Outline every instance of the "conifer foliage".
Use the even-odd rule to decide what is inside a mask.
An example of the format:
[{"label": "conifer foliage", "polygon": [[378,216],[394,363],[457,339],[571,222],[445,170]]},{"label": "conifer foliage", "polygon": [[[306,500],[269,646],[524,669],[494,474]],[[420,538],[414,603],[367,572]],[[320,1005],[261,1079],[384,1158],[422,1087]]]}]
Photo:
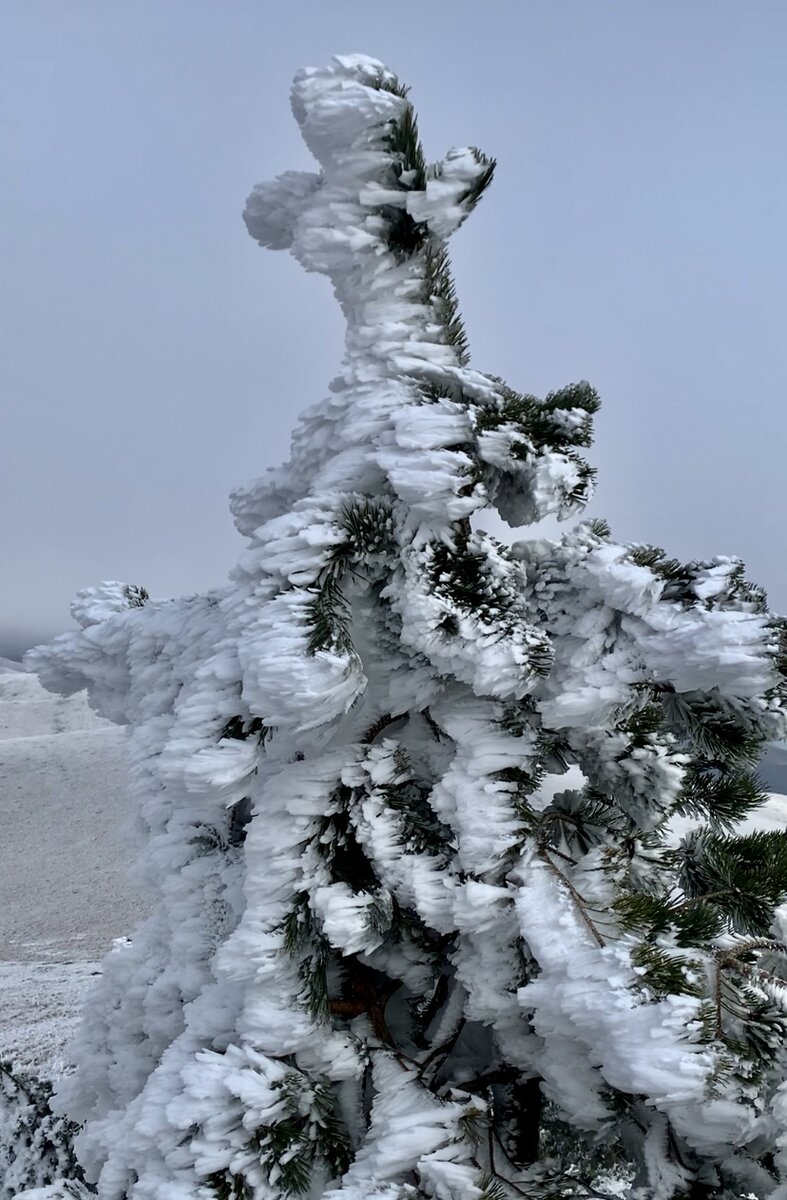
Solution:
[{"label": "conifer foliage", "polygon": [[787,838],[735,828],[763,799],[754,768],[764,740],[784,735],[784,629],[733,558],[679,564],[654,547],[617,545],[601,520],[577,525],[561,539],[503,544],[481,528],[484,508],[517,526],[578,513],[591,495],[594,474],[583,458],[598,398],[584,382],[536,399],[470,367],[446,243],[486,192],[495,163],[473,147],[427,161],[407,91],[381,63],[355,55],[295,76],[292,110],[318,166],[254,188],[244,215],[252,238],[329,277],[347,322],[346,357],[328,397],[300,418],[288,464],[233,495],[232,508],[247,549],[225,590],[166,603],[115,583],[82,593],[74,610],[84,629],[32,654],[32,663],[52,690],[87,688],[98,712],[128,726],[143,873],[160,902],[128,947],[108,958],[76,1044],[77,1072],[62,1085],[58,1102],[82,1128],[77,1151],[102,1200],[371,1200],[480,1200],[598,1194],[610,1166],[644,1197],[770,1195],[787,1183],[786,954],[773,912],[787,889]]},{"label": "conifer foliage", "polygon": [[15,1200],[25,1189],[42,1188],[67,1180],[73,1196],[89,1195],[83,1186],[82,1172],[74,1156],[73,1141],[76,1128],[66,1119],[53,1113],[50,1106],[52,1087],[50,1083],[14,1068],[10,1062],[0,1061],[0,1200]]}]

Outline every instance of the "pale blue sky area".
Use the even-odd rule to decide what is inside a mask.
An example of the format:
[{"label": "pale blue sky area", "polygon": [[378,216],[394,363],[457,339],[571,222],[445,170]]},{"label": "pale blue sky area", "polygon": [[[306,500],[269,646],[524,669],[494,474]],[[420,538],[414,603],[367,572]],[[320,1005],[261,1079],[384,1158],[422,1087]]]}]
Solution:
[{"label": "pale blue sky area", "polygon": [[450,0],[299,0],[288,5],[252,0],[5,0],[0,9],[0,382],[2,401],[0,653],[12,653],[69,626],[68,603],[78,587],[109,578],[140,582],[159,597],[220,585],[242,549],[227,512],[226,493],[284,457],[296,413],[323,395],[341,356],[341,323],[325,279],[305,275],[293,259],[255,248],[239,217],[254,182],[310,163],[288,109],[288,86],[295,68],[354,50],[383,59],[411,86],[428,154],[438,158],[452,145],[476,144],[499,159],[497,178],[482,204],[451,244],[460,299],[476,366],[539,395],[584,376],[603,395],[593,459],[600,487],[589,513],[607,516],[618,539],[656,542],[681,557],[739,553],[776,608],[787,609],[784,482],[786,434],[787,4],[782,0]]}]

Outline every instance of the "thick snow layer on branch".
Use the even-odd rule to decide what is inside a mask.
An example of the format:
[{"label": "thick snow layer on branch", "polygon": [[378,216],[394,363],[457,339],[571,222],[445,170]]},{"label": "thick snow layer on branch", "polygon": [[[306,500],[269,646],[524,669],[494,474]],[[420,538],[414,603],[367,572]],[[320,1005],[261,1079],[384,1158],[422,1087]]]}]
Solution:
[{"label": "thick snow layer on branch", "polygon": [[[533,690],[543,670],[543,660],[550,655],[549,643],[544,634],[527,620],[527,614],[516,595],[518,576],[517,566],[506,561],[486,534],[474,534],[473,548],[483,553],[489,569],[489,578],[479,584],[499,593],[491,605],[482,593],[476,608],[453,590],[449,566],[444,569],[437,566],[435,545],[403,547],[401,554],[402,565],[384,592],[401,619],[401,642],[424,656],[443,674],[469,685],[476,695],[519,699]],[[494,603],[504,607],[506,592],[511,596],[511,611],[494,613]]]},{"label": "thick snow layer on branch", "polygon": [[468,1114],[468,1103],[441,1101],[419,1086],[415,1072],[405,1069],[389,1054],[378,1052],[374,1058],[374,1080],[377,1096],[373,1106],[369,1132],[340,1188],[325,1193],[325,1200],[364,1200],[368,1197],[387,1194],[376,1190],[386,1182],[406,1179],[414,1170],[436,1200],[476,1200],[480,1195],[480,1171],[469,1161],[470,1147],[459,1131],[459,1121]]},{"label": "thick snow layer on branch", "polygon": [[243,697],[250,710],[260,715],[266,724],[298,732],[310,729],[346,712],[367,685],[362,665],[355,654],[331,649],[320,649],[310,654],[308,647],[310,637],[309,612],[314,600],[314,594],[301,590],[291,590],[269,601],[263,608],[255,625],[247,631],[239,647],[239,656],[243,673]]},{"label": "thick snow layer on branch", "polygon": [[518,542],[512,550],[532,581],[532,600],[549,614],[548,624],[555,655],[549,677],[539,688],[539,707],[545,722],[552,728],[602,727],[633,701],[634,687],[655,683],[678,692],[711,691],[737,705],[759,700],[774,687],[777,678],[773,658],[773,639],[767,615],[727,608],[711,609],[697,603],[690,607],[664,597],[665,579],[630,560],[631,549],[595,538],[581,526],[557,544],[544,541]]},{"label": "thick snow layer on branch", "polygon": [[518,992],[520,1004],[531,1013],[532,1026],[544,1043],[536,1062],[548,1092],[579,1127],[594,1128],[613,1116],[605,1111],[600,1095],[605,1084],[626,1093],[643,1095],[645,1102],[665,1114],[682,1137],[701,1153],[721,1155],[730,1147],[746,1145],[755,1136],[759,1120],[742,1094],[731,1084],[715,1097],[710,1092],[710,1081],[719,1064],[715,1052],[702,1042],[700,1000],[690,995],[671,995],[654,1003],[636,992],[637,975],[624,941],[600,947],[580,915],[576,900],[543,863],[532,858],[519,866],[516,905],[521,931],[541,969],[539,975]]}]

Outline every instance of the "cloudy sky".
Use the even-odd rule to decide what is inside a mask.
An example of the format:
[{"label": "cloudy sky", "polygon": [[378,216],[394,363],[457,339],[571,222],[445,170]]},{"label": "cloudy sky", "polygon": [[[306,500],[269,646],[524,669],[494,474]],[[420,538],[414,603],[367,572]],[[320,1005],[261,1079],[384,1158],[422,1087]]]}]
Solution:
[{"label": "cloudy sky", "polygon": [[607,516],[618,539],[655,542],[684,558],[739,553],[778,609],[787,610],[784,483],[787,440],[787,232],[787,4],[779,0],[410,0],[297,0],[289,5],[253,0],[5,0],[0,9],[0,374],[2,402],[0,529],[0,653],[12,654],[69,626],[68,603],[79,586],[110,578],[142,583],[159,597],[220,585],[242,548],[225,504],[228,491],[283,458],[297,412],[323,395],[341,357],[341,324],[326,279],[305,275],[293,259],[255,248],[239,217],[254,182],[310,164],[287,105],[293,70],[353,50],[384,59],[411,86],[428,154],[438,158],[452,145],[476,144],[499,159],[498,176],[483,203],[452,243],[460,299],[476,366],[538,394],[588,377],[603,395],[592,459],[600,473],[592,514]]}]

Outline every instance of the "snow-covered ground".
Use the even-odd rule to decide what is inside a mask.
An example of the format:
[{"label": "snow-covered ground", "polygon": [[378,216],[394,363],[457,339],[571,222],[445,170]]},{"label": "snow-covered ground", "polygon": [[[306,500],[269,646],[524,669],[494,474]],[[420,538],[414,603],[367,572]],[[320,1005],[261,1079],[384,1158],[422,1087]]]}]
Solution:
[{"label": "snow-covered ground", "polygon": [[75,1030],[83,1002],[99,971],[99,964],[79,961],[70,963],[0,962],[0,1060],[10,1061],[20,1068],[49,1076],[61,1074],[67,1065],[64,1047]]},{"label": "snow-covered ground", "polygon": [[145,902],[127,877],[128,855],[121,832],[126,819],[125,740],[123,731],[96,717],[88,708],[84,694],[65,699],[46,693],[35,676],[24,674],[18,665],[0,659],[0,886],[0,1057],[56,1072],[62,1068],[62,1047],[73,1026],[86,991],[98,970],[97,963],[117,937],[127,934],[145,910]]}]

